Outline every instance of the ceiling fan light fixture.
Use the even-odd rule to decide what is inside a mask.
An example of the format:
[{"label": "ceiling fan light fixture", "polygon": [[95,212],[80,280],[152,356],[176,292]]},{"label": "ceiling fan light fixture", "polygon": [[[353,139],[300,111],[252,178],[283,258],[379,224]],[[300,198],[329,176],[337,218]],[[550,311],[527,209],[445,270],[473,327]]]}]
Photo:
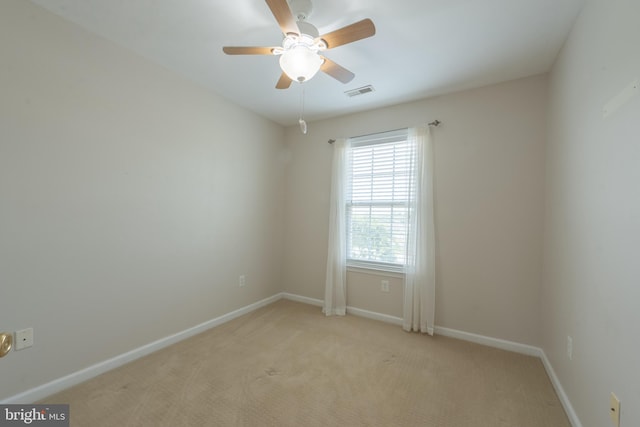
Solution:
[{"label": "ceiling fan light fixture", "polygon": [[303,82],[312,78],[319,70],[323,62],[323,60],[316,51],[303,44],[297,44],[284,51],[280,57],[279,63],[282,70],[294,81]]},{"label": "ceiling fan light fixture", "polygon": [[365,19],[321,35],[314,25],[306,21],[312,10],[312,0],[265,0],[284,36],[282,47],[238,46],[223,46],[223,52],[229,55],[273,55],[280,56],[280,65],[282,72],[276,85],[276,89],[288,89],[293,81],[304,82],[312,78],[317,72],[321,71],[343,83],[348,83],[355,77],[353,73],[322,55],[323,51],[357,41],[375,35],[375,27],[371,19]]}]

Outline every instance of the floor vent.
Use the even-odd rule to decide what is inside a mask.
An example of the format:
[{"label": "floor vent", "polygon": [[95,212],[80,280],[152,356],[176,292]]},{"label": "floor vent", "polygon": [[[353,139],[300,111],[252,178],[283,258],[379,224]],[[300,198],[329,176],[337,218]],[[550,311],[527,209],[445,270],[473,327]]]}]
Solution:
[{"label": "floor vent", "polygon": [[343,92],[349,97],[354,97],[366,94],[374,91],[374,90],[373,86],[369,85]]}]

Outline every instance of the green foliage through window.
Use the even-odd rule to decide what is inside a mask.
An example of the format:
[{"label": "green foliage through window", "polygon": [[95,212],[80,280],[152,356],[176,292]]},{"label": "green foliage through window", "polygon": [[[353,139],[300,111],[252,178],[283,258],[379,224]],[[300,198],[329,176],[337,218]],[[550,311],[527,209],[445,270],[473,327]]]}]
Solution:
[{"label": "green foliage through window", "polygon": [[412,153],[405,133],[396,133],[392,135],[375,135],[366,139],[361,138],[351,146],[348,165],[349,170],[346,195],[347,251],[349,260],[404,265],[406,261],[406,256],[409,196]]}]

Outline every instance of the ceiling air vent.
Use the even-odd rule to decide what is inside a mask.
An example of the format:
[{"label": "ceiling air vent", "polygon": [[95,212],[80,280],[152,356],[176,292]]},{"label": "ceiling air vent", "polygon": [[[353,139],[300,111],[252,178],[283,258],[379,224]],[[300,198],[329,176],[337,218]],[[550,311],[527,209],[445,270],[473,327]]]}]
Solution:
[{"label": "ceiling air vent", "polygon": [[349,97],[354,97],[366,94],[374,91],[374,90],[373,86],[369,85],[343,92]]}]

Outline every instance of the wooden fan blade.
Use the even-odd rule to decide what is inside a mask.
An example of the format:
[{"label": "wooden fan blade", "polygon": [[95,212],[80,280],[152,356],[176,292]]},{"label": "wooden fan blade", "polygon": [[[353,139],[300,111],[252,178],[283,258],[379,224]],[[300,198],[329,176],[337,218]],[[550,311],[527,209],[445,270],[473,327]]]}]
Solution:
[{"label": "wooden fan blade", "polygon": [[299,34],[299,30],[297,25],[296,20],[290,10],[288,5],[287,0],[265,0],[270,9],[283,33],[285,35],[290,33]]},{"label": "wooden fan blade", "polygon": [[280,77],[279,81],[277,83],[276,88],[279,89],[285,89],[289,88],[292,82],[292,80],[283,72]]},{"label": "wooden fan blade", "polygon": [[225,46],[223,48],[223,52],[229,55],[272,55],[274,47],[245,47]]},{"label": "wooden fan blade", "polygon": [[323,72],[327,74],[345,84],[351,81],[355,76],[355,74],[334,62],[325,57],[321,57],[324,61],[320,68]]},{"label": "wooden fan blade", "polygon": [[322,35],[317,38],[323,40],[326,44],[328,49],[330,49],[375,35],[375,27],[373,23],[370,19],[365,19],[329,33]]}]

